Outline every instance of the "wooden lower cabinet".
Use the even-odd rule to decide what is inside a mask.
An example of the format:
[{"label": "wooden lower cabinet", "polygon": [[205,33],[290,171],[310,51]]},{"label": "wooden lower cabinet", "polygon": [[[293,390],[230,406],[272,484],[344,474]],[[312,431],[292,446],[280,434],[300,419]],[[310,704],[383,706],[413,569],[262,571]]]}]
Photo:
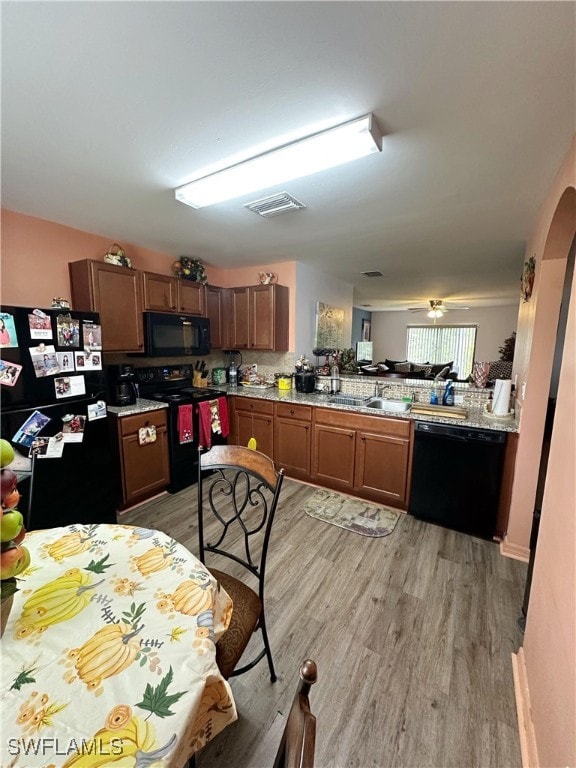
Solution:
[{"label": "wooden lower cabinet", "polygon": [[235,444],[246,446],[251,437],[255,438],[257,444],[256,449],[274,459],[274,427],[273,422],[274,402],[253,398],[235,397],[232,411],[233,417],[232,433]]},{"label": "wooden lower cabinet", "polygon": [[373,417],[341,411],[317,408],[315,412],[312,445],[312,481],[325,486],[355,494],[371,500],[406,509],[408,504],[409,483],[412,449],[412,421],[382,417]]},{"label": "wooden lower cabinet", "polygon": [[346,411],[240,396],[230,397],[231,431],[228,442],[246,446],[251,437],[256,438],[258,450],[271,457],[278,468],[283,468],[288,476],[404,509],[408,506],[409,488],[412,454],[413,423],[409,420],[359,414]]},{"label": "wooden lower cabinet", "polygon": [[[168,451],[166,411],[163,409],[117,418],[117,427],[122,479],[123,507],[139,502],[165,489],[170,481]],[[156,442],[140,444],[139,437],[139,429],[154,426],[156,430]]]},{"label": "wooden lower cabinet", "polygon": [[308,480],[310,476],[311,466],[312,407],[287,403],[276,403],[274,413],[274,459],[278,468],[283,468],[288,476],[299,479]]},{"label": "wooden lower cabinet", "polygon": [[344,427],[316,424],[313,433],[312,466],[312,480],[319,484],[346,491],[352,492],[354,484],[355,431]]},{"label": "wooden lower cabinet", "polygon": [[398,506],[407,506],[408,494],[408,472],[410,452],[410,441],[403,438],[361,431],[356,434],[356,455],[354,488],[363,495],[368,496],[372,499]]}]

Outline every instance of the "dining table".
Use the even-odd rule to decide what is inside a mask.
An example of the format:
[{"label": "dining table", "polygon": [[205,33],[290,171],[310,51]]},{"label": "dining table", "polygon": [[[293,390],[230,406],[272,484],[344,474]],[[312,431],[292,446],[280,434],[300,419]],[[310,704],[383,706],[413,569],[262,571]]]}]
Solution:
[{"label": "dining table", "polygon": [[95,768],[106,765],[121,768],[181,768],[204,745],[238,717],[233,696],[216,663],[216,643],[229,625],[233,602],[204,565],[181,544],[161,531],[119,524],[78,525],[28,532],[23,543],[32,555],[28,568],[21,574],[1,640],[1,768]]}]

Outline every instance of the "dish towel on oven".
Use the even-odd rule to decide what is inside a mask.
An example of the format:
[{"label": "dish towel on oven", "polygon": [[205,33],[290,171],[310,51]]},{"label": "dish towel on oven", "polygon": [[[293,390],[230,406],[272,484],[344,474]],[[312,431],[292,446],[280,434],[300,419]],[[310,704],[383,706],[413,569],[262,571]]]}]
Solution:
[{"label": "dish towel on oven", "polygon": [[200,445],[207,449],[211,448],[212,434],[221,434],[223,438],[229,435],[229,423],[227,401],[225,397],[221,397],[216,399],[199,403],[199,437]]},{"label": "dish towel on oven", "polygon": [[193,408],[192,403],[178,406],[177,426],[179,443],[182,444],[194,441],[193,440],[193,423],[192,419],[193,413]]}]

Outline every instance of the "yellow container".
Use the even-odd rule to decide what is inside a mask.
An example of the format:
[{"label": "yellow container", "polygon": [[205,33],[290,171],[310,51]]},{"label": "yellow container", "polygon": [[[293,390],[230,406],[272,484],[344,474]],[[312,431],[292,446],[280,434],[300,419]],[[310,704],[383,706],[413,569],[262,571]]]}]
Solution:
[{"label": "yellow container", "polygon": [[278,389],[284,391],[292,389],[292,377],[287,376],[283,376],[278,378]]}]

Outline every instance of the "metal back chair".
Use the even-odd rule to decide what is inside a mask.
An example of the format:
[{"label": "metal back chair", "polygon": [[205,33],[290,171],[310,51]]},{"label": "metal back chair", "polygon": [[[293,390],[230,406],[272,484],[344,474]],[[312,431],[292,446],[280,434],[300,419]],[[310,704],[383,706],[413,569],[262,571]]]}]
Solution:
[{"label": "metal back chair", "polygon": [[314,764],[316,725],[316,717],[310,712],[309,697],[310,686],[317,681],[317,668],[315,662],[309,659],[300,666],[300,681],[284,730],[277,755],[274,764],[274,768],[313,768]]},{"label": "metal back chair", "polygon": [[[272,460],[263,454],[242,446],[222,445],[200,453],[198,475],[198,524],[200,557],[233,600],[233,609],[229,627],[216,645],[216,661],[225,680],[253,668],[265,655],[268,660],[271,681],[275,683],[276,677],[266,627],[264,594],[266,561],[271,531],[284,475],[283,470],[277,471]],[[259,628],[262,632],[264,648],[252,661],[237,669],[238,663],[252,635]],[[228,560],[230,572],[213,569],[210,564],[216,554]],[[248,586],[247,581],[252,581],[255,587]]]}]

